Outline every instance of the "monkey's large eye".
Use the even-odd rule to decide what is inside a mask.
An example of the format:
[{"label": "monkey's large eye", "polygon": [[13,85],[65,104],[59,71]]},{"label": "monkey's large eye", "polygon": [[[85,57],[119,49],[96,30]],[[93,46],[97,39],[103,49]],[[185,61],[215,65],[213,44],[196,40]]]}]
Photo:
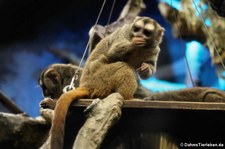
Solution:
[{"label": "monkey's large eye", "polygon": [[139,32],[141,29],[142,28],[138,26],[134,26],[133,31],[135,32]]},{"label": "monkey's large eye", "polygon": [[148,37],[152,36],[152,34],[153,32],[149,30],[146,30],[146,28],[143,32],[146,37]]}]

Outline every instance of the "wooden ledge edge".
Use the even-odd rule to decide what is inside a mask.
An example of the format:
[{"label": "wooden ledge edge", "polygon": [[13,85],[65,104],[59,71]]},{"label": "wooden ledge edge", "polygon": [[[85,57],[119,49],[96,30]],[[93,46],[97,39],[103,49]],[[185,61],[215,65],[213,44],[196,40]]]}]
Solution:
[{"label": "wooden ledge edge", "polygon": [[[146,101],[139,99],[135,99],[131,100],[125,100],[124,103],[123,108],[134,108],[153,109],[172,109],[189,110],[214,110],[225,111],[225,103],[215,102],[193,102],[175,101]],[[93,99],[81,99],[79,100],[72,105],[75,107],[86,107],[90,105],[92,103]]]}]

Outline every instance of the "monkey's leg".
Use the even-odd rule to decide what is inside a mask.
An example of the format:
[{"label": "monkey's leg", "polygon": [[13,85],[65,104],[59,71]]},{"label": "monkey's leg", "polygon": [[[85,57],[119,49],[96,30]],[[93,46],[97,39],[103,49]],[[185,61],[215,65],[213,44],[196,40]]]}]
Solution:
[{"label": "monkey's leg", "polygon": [[147,97],[150,97],[152,93],[151,91],[146,88],[142,85],[141,84],[139,79],[136,81],[138,82],[138,86],[136,91],[134,95],[134,98],[139,98],[143,99]]},{"label": "monkey's leg", "polygon": [[115,91],[121,94],[124,98],[126,100],[133,98],[133,96],[137,88],[137,81],[134,75],[133,77],[133,74],[126,74],[128,73],[124,74],[124,76],[121,76],[120,82],[118,82],[118,85],[117,83]]}]

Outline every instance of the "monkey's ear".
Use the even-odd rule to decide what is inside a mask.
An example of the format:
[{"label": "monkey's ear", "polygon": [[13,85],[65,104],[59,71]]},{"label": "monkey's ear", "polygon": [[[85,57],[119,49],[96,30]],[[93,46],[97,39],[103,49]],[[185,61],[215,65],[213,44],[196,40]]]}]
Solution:
[{"label": "monkey's ear", "polygon": [[161,32],[165,32],[165,28],[162,27],[161,30]]},{"label": "monkey's ear", "polygon": [[162,35],[164,34],[165,30],[163,27],[160,27],[159,30],[159,34]]},{"label": "monkey's ear", "polygon": [[135,19],[140,19],[141,17],[140,16],[136,16]]},{"label": "monkey's ear", "polygon": [[39,77],[38,79],[38,83],[41,87],[43,84],[42,80],[43,78],[43,72],[42,72]]},{"label": "monkey's ear", "polygon": [[58,82],[61,78],[61,77],[60,73],[56,70],[51,68],[44,73],[44,78],[48,78],[55,82],[57,82],[58,79]]},{"label": "monkey's ear", "polygon": [[46,71],[50,68],[48,67],[43,70],[42,71],[39,76],[38,81],[39,85],[43,85],[43,81],[42,83],[45,73],[46,73]]}]

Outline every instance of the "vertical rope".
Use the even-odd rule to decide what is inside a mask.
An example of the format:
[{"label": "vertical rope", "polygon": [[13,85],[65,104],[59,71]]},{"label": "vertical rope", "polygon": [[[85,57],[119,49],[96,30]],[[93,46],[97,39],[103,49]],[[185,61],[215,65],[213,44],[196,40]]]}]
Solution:
[{"label": "vertical rope", "polygon": [[[74,76],[72,78],[70,85],[66,86],[63,90],[63,92],[67,92],[69,90],[74,89],[74,81],[78,79],[78,73],[80,72],[76,71]],[[86,54],[92,38],[93,38],[93,34],[91,34],[87,44],[86,46],[83,54],[78,67],[81,67],[83,61]],[[99,12],[95,23],[94,26],[96,26],[99,20],[103,10],[106,3],[106,0],[104,0],[100,10]],[[109,17],[107,22],[107,26],[108,25],[111,19],[113,11],[115,6],[116,0],[114,0],[111,8]]]},{"label": "vertical rope", "polygon": [[115,6],[116,0],[114,0],[111,8],[109,17],[107,23],[108,26],[111,20],[112,14],[114,10]]},{"label": "vertical rope", "polygon": [[[91,34],[91,37],[89,39],[83,54],[79,64],[79,68],[80,67],[83,61],[87,51],[88,47],[93,36],[93,34]],[[102,13],[104,7],[106,2],[106,0],[104,0],[99,13],[98,15],[95,23],[94,26],[96,26]]]},{"label": "vertical rope", "polygon": [[[73,76],[71,81],[70,84],[64,87],[63,90],[64,93],[70,90],[75,89],[74,81],[77,80],[78,76],[78,73],[80,72],[76,71],[74,76]],[[81,65],[87,52],[90,42],[93,36],[93,34],[91,34],[91,36],[88,41],[88,43],[87,43],[83,54],[78,67],[81,67]],[[94,26],[96,26],[99,20],[102,13],[104,7],[106,3],[106,0],[104,0],[102,4],[101,8],[99,12],[96,20]]]}]

